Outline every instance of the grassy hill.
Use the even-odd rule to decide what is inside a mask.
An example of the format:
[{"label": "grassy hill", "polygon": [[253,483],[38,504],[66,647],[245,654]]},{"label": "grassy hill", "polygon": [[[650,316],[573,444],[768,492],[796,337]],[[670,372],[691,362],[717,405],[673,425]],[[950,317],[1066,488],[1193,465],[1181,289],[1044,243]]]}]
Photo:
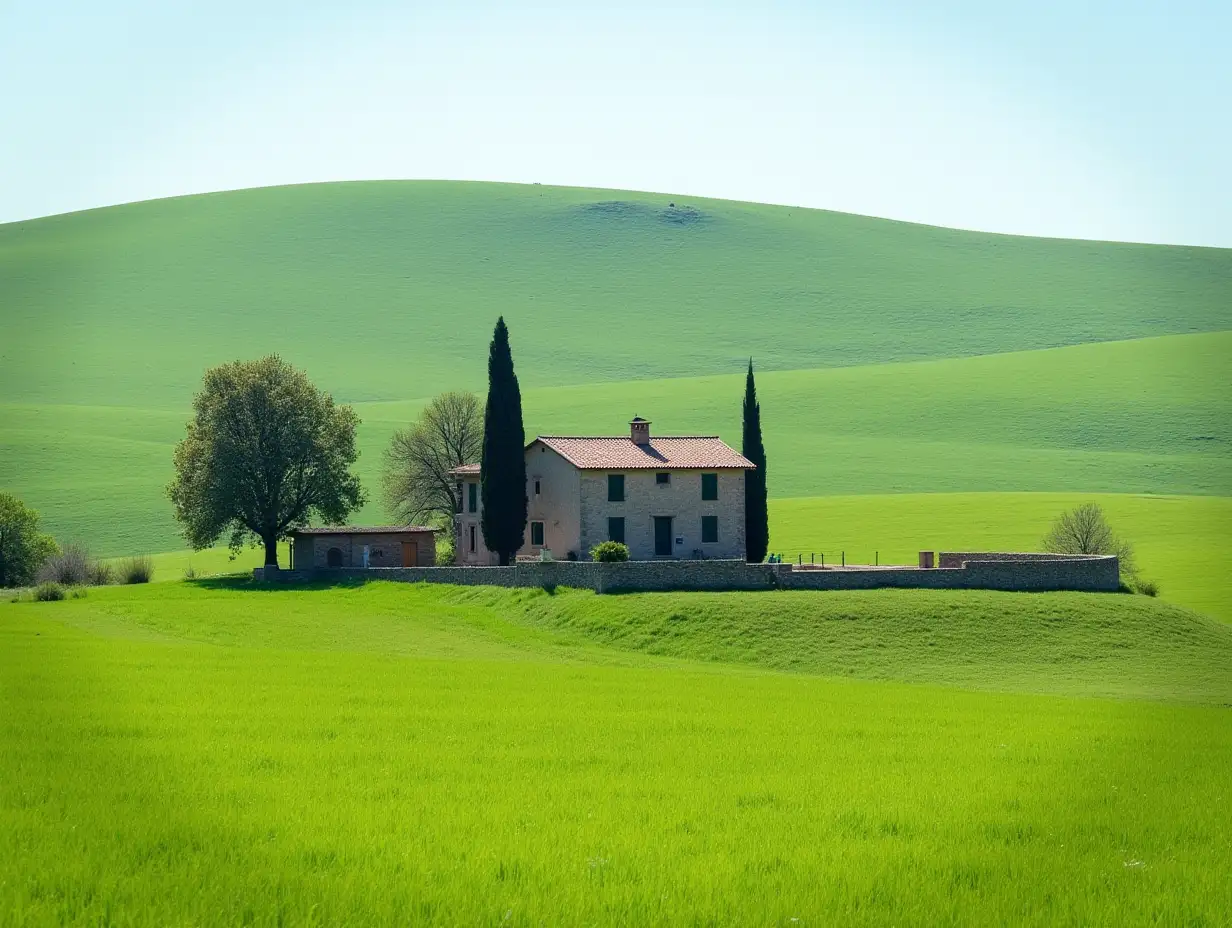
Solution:
[{"label": "grassy hill", "polygon": [[261,591],[232,583],[93,590],[85,600],[0,606],[0,875],[0,909],[19,925],[158,924],[652,923],[917,924],[1218,924],[1232,905],[1227,879],[1232,812],[1227,796],[1232,629],[1188,612],[1131,596],[883,591],[808,597],[777,593],[608,597],[373,584],[355,588]]},{"label": "grassy hill", "polygon": [[6,401],[183,409],[207,365],[279,351],[348,401],[407,399],[481,381],[492,324],[500,312],[509,320],[525,387],[712,374],[735,370],[751,355],[766,369],[808,369],[1034,349],[1089,342],[1232,328],[1228,303],[1232,258],[1227,250],[1048,240],[964,232],[820,211],[612,191],[448,182],[369,182],[262,189],[162,200],[0,225],[0,292],[8,336],[0,347]]},{"label": "grassy hill", "polygon": [[[357,519],[384,520],[376,478],[385,441],[432,393],[452,387],[482,391],[487,340],[497,312],[510,320],[530,431],[618,432],[634,412],[653,419],[661,432],[708,431],[738,441],[742,365],[755,355],[767,433],[777,550],[846,545],[913,553],[938,532],[898,515],[892,494],[987,494],[969,526],[950,518],[945,536],[965,548],[998,538],[1033,547],[1058,494],[1232,496],[1232,391],[1226,365],[1232,345],[1232,251],[1035,239],[955,231],[828,212],[607,191],[483,184],[396,182],[274,188],[149,202],[0,226],[0,485],[40,509],[56,535],[88,541],[101,555],[182,548],[163,489],[201,371],[221,361],[277,350],[361,413],[360,473],[374,498]],[[1157,521],[1134,517],[1128,531],[1170,597],[1232,617],[1232,599],[1205,578],[1232,553],[1232,534],[1218,502],[1188,504],[1192,525],[1169,522],[1168,533],[1202,539],[1181,549],[1157,537]],[[855,496],[870,502],[828,511],[794,500]],[[1045,493],[1032,505],[991,494]]]}]

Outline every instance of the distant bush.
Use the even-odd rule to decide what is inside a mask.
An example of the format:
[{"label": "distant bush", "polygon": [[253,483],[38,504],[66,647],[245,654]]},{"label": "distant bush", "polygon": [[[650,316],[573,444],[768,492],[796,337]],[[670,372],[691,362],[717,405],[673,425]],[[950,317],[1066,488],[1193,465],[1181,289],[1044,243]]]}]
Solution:
[{"label": "distant bush", "polygon": [[630,553],[628,546],[622,543],[613,541],[606,541],[594,546],[591,550],[591,557],[593,561],[607,563],[622,562],[629,561]]},{"label": "distant bush", "polygon": [[42,564],[59,550],[53,539],[39,530],[39,515],[11,494],[0,493],[0,588],[23,587],[36,582]]},{"label": "distant bush", "polygon": [[121,562],[119,569],[120,581],[125,584],[138,584],[151,582],[154,571],[153,559],[146,555],[141,555],[128,558]]},{"label": "distant bush", "polygon": [[64,586],[84,585],[92,582],[92,578],[97,575],[97,562],[91,557],[87,548],[80,543],[69,543],[58,553],[46,559],[39,571],[37,580],[41,583],[55,583]]},{"label": "distant bush", "polygon": [[1160,586],[1156,581],[1146,580],[1141,580],[1136,585],[1136,592],[1149,597],[1158,597],[1160,590]]},{"label": "distant bush", "polygon": [[103,561],[94,561],[89,565],[87,582],[93,586],[102,586],[112,584],[116,582],[115,570],[111,563]]},{"label": "distant bush", "polygon": [[66,599],[66,592],[64,586],[57,582],[53,581],[45,581],[38,586],[34,593],[34,600],[41,602],[60,601]]},{"label": "distant bush", "polygon": [[183,575],[183,579],[186,581],[192,581],[197,579],[198,575],[193,566],[190,562],[184,570]]},{"label": "distant bush", "polygon": [[1120,573],[1129,580],[1131,587],[1137,583],[1138,571],[1134,549],[1130,543],[1116,535],[1107,520],[1101,507],[1095,503],[1085,503],[1072,510],[1062,513],[1055,521],[1043,540],[1043,549],[1049,553],[1084,555],[1117,555]]},{"label": "distant bush", "polygon": [[455,545],[452,530],[442,530],[435,533],[435,566],[453,566],[455,562]]}]

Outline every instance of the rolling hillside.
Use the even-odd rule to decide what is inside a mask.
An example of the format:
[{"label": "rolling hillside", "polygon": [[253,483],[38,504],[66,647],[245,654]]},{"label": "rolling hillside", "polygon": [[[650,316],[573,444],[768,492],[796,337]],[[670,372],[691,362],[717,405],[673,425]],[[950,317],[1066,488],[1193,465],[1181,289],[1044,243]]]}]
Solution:
[{"label": "rolling hillside", "polygon": [[751,354],[764,369],[804,369],[995,353],[1155,335],[1229,329],[1232,254],[1224,250],[1048,240],[970,233],[821,211],[609,191],[469,183],[373,182],[261,189],[147,202],[0,226],[0,288],[8,337],[0,348],[6,401],[183,408],[209,364],[279,351],[348,401],[407,399],[482,379],[486,344],[497,313],[510,323],[525,387],[733,372]]},{"label": "rolling hillside", "polygon": [[[751,354],[758,364],[776,515],[774,548],[806,550],[844,538],[879,547],[898,494],[980,494],[985,511],[963,537],[1032,540],[1057,496],[1020,505],[1004,493],[1184,495],[1207,564],[1232,556],[1232,535],[1218,497],[1232,496],[1232,251],[1037,239],[963,232],[819,211],[609,191],[465,183],[391,182],[272,188],[141,203],[0,226],[0,485],[38,507],[57,536],[87,540],[102,555],[182,548],[163,491],[191,397],[206,366],[277,350],[341,400],[355,403],[362,418],[360,472],[374,497],[359,518],[383,519],[376,478],[385,441],[432,393],[453,387],[482,391],[487,340],[498,312],[510,321],[529,431],[616,432],[634,412],[652,418],[661,432],[713,431],[737,441],[742,365]],[[1150,518],[1131,518],[1147,569],[1180,601],[1232,616],[1232,593],[1194,589]],[[927,543],[928,524],[906,520],[884,547],[908,552]],[[848,526],[818,516],[819,497],[860,499],[839,508]]]}]

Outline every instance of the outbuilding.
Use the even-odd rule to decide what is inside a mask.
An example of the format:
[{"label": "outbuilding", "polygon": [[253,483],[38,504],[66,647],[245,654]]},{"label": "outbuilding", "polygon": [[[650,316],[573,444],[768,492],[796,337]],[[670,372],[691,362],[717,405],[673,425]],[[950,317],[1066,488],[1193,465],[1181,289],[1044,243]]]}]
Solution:
[{"label": "outbuilding", "polygon": [[431,527],[408,525],[388,526],[327,526],[303,528],[292,531],[291,569],[376,568],[431,566],[435,565],[435,532]]}]

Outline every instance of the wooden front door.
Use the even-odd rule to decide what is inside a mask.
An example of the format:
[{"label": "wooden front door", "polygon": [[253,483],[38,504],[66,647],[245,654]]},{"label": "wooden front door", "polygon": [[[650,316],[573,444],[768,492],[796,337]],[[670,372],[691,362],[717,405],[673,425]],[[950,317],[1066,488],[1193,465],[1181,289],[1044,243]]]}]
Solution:
[{"label": "wooden front door", "polygon": [[672,541],[672,517],[654,516],[655,556],[671,556],[673,552]]},{"label": "wooden front door", "polygon": [[401,562],[403,567],[411,567],[418,566],[418,546],[417,542],[409,541],[403,541],[401,546],[402,552],[402,558]]}]

